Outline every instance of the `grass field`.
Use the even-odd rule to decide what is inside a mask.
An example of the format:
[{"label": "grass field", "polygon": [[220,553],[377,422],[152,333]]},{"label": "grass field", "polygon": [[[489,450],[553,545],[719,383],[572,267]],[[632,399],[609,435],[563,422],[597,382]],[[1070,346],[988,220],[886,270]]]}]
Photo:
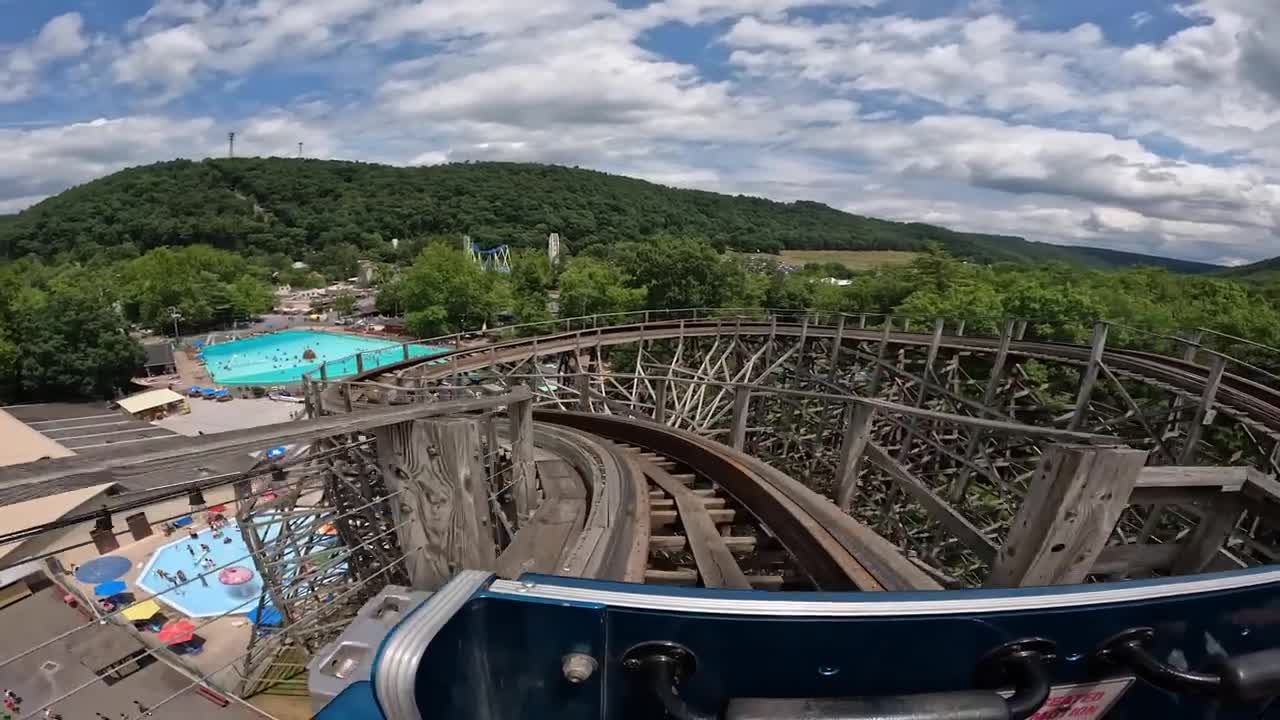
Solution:
[{"label": "grass field", "polygon": [[786,250],[781,253],[781,258],[787,262],[801,264],[817,262],[838,262],[853,270],[867,270],[887,266],[906,264],[922,253],[915,252],[879,250],[881,251],[829,251],[807,250]]}]

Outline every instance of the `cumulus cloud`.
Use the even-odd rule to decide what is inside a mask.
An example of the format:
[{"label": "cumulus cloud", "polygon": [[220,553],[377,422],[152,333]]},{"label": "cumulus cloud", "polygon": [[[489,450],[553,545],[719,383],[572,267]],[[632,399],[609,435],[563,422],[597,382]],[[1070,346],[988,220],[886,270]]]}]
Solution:
[{"label": "cumulus cloud", "polygon": [[77,56],[87,48],[89,43],[83,34],[83,20],[78,12],[60,15],[51,19],[28,41],[11,48],[0,47],[0,103],[13,102],[27,98],[35,92],[42,70],[54,62]]},{"label": "cumulus cloud", "polygon": [[[98,79],[151,110],[106,121],[30,129],[15,127],[0,169],[0,211],[118,166],[176,155],[221,154],[226,130],[235,129],[241,153],[292,155],[301,141],[308,156],[355,158],[415,165],[486,159],[546,161],[632,174],[669,184],[790,199],[810,198],[859,212],[1059,242],[1089,244],[1226,262],[1280,254],[1280,29],[1272,0],[1185,0],[1156,23],[1154,11],[1062,28],[1011,12],[997,0],[960,3],[952,14],[914,15],[881,0],[661,0],[623,5],[610,0],[547,0],[513,11],[509,0],[154,0],[149,10],[93,41]],[[89,44],[78,15],[56,19],[20,46],[0,50],[0,97],[31,97],[44,66],[83,53]],[[259,72],[313,62],[332,69],[329,89],[276,98],[269,107],[246,100],[235,90]],[[226,118],[191,117],[181,112],[188,97],[227,102]],[[1140,27],[1144,37],[1179,14],[1184,27],[1139,44],[1116,44]],[[103,137],[114,144],[92,161],[73,139]],[[708,40],[706,47],[679,47],[657,40],[666,32]],[[33,148],[28,157],[11,148],[25,142]]]}]

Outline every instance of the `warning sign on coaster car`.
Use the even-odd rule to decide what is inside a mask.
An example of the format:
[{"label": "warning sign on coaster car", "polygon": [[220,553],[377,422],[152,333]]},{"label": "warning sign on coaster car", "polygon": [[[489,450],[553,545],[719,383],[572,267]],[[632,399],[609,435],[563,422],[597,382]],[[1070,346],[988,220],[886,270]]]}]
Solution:
[{"label": "warning sign on coaster car", "polygon": [[[1056,685],[1051,688],[1050,695],[1041,708],[1028,720],[1095,720],[1104,716],[1128,689],[1134,681],[1134,677],[1123,677],[1085,683]],[[1012,695],[1012,691],[1001,691],[1001,695],[1007,697]]]}]

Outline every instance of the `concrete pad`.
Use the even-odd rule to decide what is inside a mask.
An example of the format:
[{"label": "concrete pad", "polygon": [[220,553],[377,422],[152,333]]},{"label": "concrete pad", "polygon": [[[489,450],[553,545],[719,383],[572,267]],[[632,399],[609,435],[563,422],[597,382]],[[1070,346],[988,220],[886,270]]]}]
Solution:
[{"label": "concrete pad", "polygon": [[169,416],[152,424],[179,434],[190,436],[223,432],[286,422],[294,419],[295,415],[305,412],[302,404],[276,401],[265,398],[246,399],[237,398],[227,402],[208,401],[201,399],[191,399],[191,414]]},{"label": "concrete pad", "polygon": [[[30,713],[46,703],[87,683],[85,688],[54,704],[51,709],[68,720],[94,719],[97,711],[113,719],[137,717],[139,713],[132,701],[137,700],[152,710],[155,720],[189,720],[193,717],[232,720],[246,720],[261,716],[236,703],[220,708],[191,689],[184,689],[193,681],[162,662],[155,662],[110,685],[96,680],[94,669],[85,666],[83,649],[88,645],[126,650],[141,646],[126,629],[110,624],[89,623],[81,614],[62,603],[58,587],[53,586],[0,610],[0,654],[8,658],[65,632],[80,628],[66,637],[0,668],[0,685],[13,691],[23,699],[21,713]],[[163,700],[177,694],[175,698],[161,706]]]}]

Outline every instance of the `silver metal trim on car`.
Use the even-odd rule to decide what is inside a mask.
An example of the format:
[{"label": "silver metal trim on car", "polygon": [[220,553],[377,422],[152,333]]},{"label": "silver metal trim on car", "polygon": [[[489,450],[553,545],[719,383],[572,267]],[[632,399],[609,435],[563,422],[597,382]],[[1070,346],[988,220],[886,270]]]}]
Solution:
[{"label": "silver metal trim on car", "polygon": [[415,689],[418,667],[428,645],[445,624],[493,577],[492,573],[474,570],[466,570],[461,572],[394,628],[381,651],[374,672],[375,694],[387,720],[420,720],[423,716],[417,705]]}]

